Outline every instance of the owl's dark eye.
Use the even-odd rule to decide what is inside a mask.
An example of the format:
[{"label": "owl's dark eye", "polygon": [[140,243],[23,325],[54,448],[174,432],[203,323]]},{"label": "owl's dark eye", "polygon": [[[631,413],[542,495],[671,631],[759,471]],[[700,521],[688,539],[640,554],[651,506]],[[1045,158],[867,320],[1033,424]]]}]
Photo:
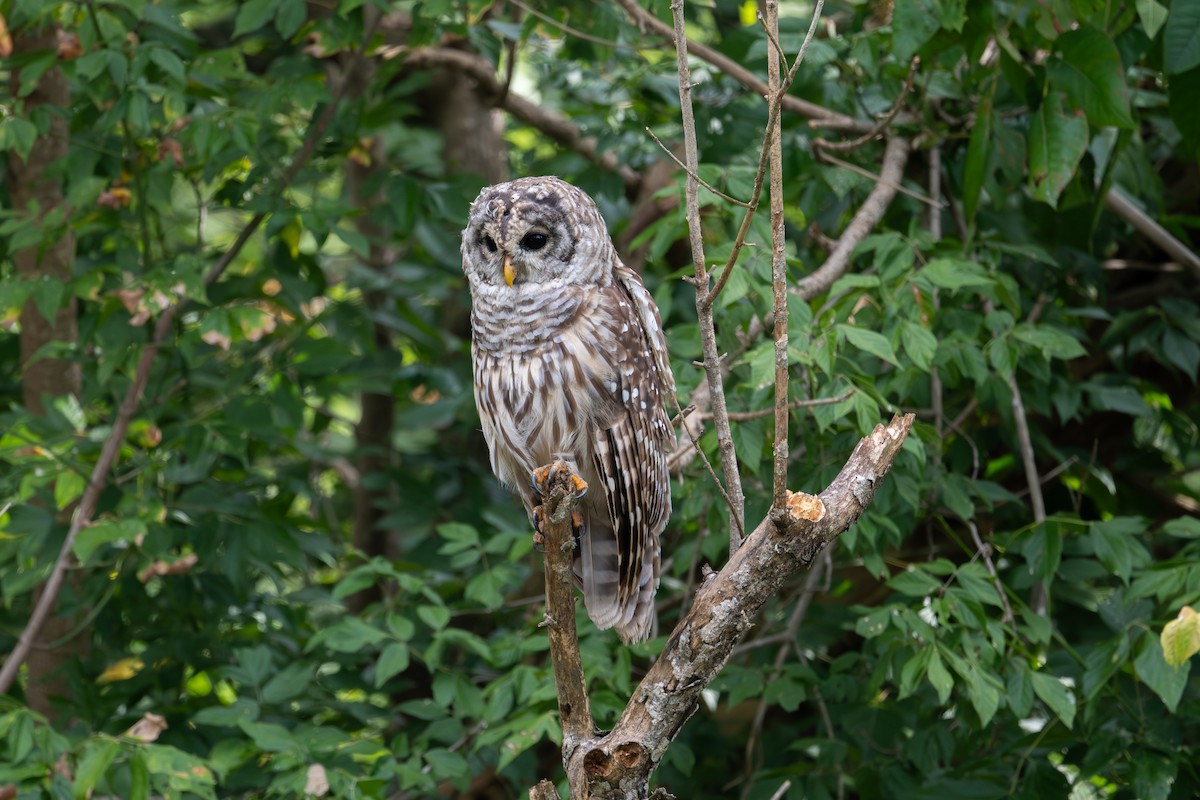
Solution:
[{"label": "owl's dark eye", "polygon": [[484,235],[482,242],[489,252],[494,253],[497,251],[497,245],[493,238],[489,235]]},{"label": "owl's dark eye", "polygon": [[548,238],[545,233],[532,232],[525,235],[520,243],[521,247],[526,250],[535,251],[542,249],[548,242]]}]

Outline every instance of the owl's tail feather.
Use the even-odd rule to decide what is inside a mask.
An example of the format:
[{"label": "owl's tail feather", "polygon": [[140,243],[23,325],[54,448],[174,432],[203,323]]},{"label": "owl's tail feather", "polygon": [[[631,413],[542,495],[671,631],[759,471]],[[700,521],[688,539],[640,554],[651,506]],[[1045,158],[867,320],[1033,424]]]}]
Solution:
[{"label": "owl's tail feather", "polygon": [[579,558],[576,568],[583,589],[586,608],[593,623],[601,630],[615,628],[620,638],[628,645],[649,639],[656,632],[657,624],[654,601],[659,576],[657,547],[643,553],[637,592],[624,603],[620,604],[618,545],[616,536],[608,525],[589,525],[579,544]]}]

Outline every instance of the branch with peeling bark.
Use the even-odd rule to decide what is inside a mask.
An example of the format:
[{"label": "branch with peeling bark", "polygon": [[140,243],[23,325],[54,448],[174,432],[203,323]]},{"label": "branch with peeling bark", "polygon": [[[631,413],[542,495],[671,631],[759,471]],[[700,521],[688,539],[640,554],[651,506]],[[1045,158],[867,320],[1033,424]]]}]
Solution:
[{"label": "branch with peeling bark", "polygon": [[[914,421],[914,414],[898,415],[860,441],[838,476],[819,496],[789,493],[786,517],[763,519],[719,573],[708,576],[697,592],[689,613],[676,625],[662,653],[635,690],[614,729],[604,735],[592,732],[590,714],[580,714],[576,696],[583,673],[558,683],[560,709],[569,706],[570,734],[565,720],[563,756],[572,798],[601,800],[648,796],[650,779],[674,739],[698,707],[701,692],[715,679],[765,603],[776,594],[791,575],[810,566],[819,552],[852,526],[870,503],[892,465]],[[574,599],[568,572],[563,580],[555,565],[570,559],[570,552],[546,537],[547,602],[560,609],[573,609]],[[551,639],[556,676],[561,668],[575,674],[579,647],[572,636],[565,641]],[[530,797],[542,800],[559,796],[547,780],[530,790]]]}]

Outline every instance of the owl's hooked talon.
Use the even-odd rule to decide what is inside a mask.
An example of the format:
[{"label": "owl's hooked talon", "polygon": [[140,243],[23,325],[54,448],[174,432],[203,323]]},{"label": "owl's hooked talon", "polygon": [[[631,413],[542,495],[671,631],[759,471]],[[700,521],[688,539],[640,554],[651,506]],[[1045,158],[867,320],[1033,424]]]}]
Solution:
[{"label": "owl's hooked talon", "polygon": [[536,495],[543,499],[547,496],[550,485],[559,474],[564,472],[568,474],[576,498],[581,499],[585,496],[589,488],[588,484],[577,474],[571,466],[562,461],[557,461],[537,468],[531,471],[531,485]]}]

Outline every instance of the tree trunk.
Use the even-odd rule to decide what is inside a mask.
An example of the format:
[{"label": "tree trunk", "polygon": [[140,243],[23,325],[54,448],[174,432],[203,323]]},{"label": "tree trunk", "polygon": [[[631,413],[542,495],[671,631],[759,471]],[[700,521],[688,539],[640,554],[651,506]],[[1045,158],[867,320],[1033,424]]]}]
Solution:
[{"label": "tree trunk", "polygon": [[[45,242],[14,252],[13,258],[18,276],[24,280],[54,281],[64,284],[63,299],[52,320],[46,319],[31,298],[20,312],[20,350],[23,403],[32,413],[45,414],[45,398],[81,393],[81,371],[74,360],[38,356],[38,351],[50,342],[77,343],[76,301],[69,288],[72,277],[76,242],[69,229],[51,231]],[[47,171],[68,153],[69,138],[68,124],[69,85],[61,70],[55,66],[42,76],[33,92],[24,99],[21,113],[27,119],[37,107],[46,107],[50,121],[49,132],[37,138],[26,160],[9,151],[7,181],[14,210],[38,209],[38,225],[49,212],[66,209],[63,189],[57,177],[47,177]],[[50,717],[53,713],[51,698],[65,696],[67,686],[61,669],[64,664],[87,650],[87,637],[77,637],[59,646],[49,646],[68,634],[76,620],[51,615],[27,661],[28,670],[27,701],[31,708]],[[26,30],[14,35],[14,55],[55,48],[56,30],[49,28],[40,31]],[[12,71],[9,82],[10,97],[16,97],[20,83],[20,70]]]}]

